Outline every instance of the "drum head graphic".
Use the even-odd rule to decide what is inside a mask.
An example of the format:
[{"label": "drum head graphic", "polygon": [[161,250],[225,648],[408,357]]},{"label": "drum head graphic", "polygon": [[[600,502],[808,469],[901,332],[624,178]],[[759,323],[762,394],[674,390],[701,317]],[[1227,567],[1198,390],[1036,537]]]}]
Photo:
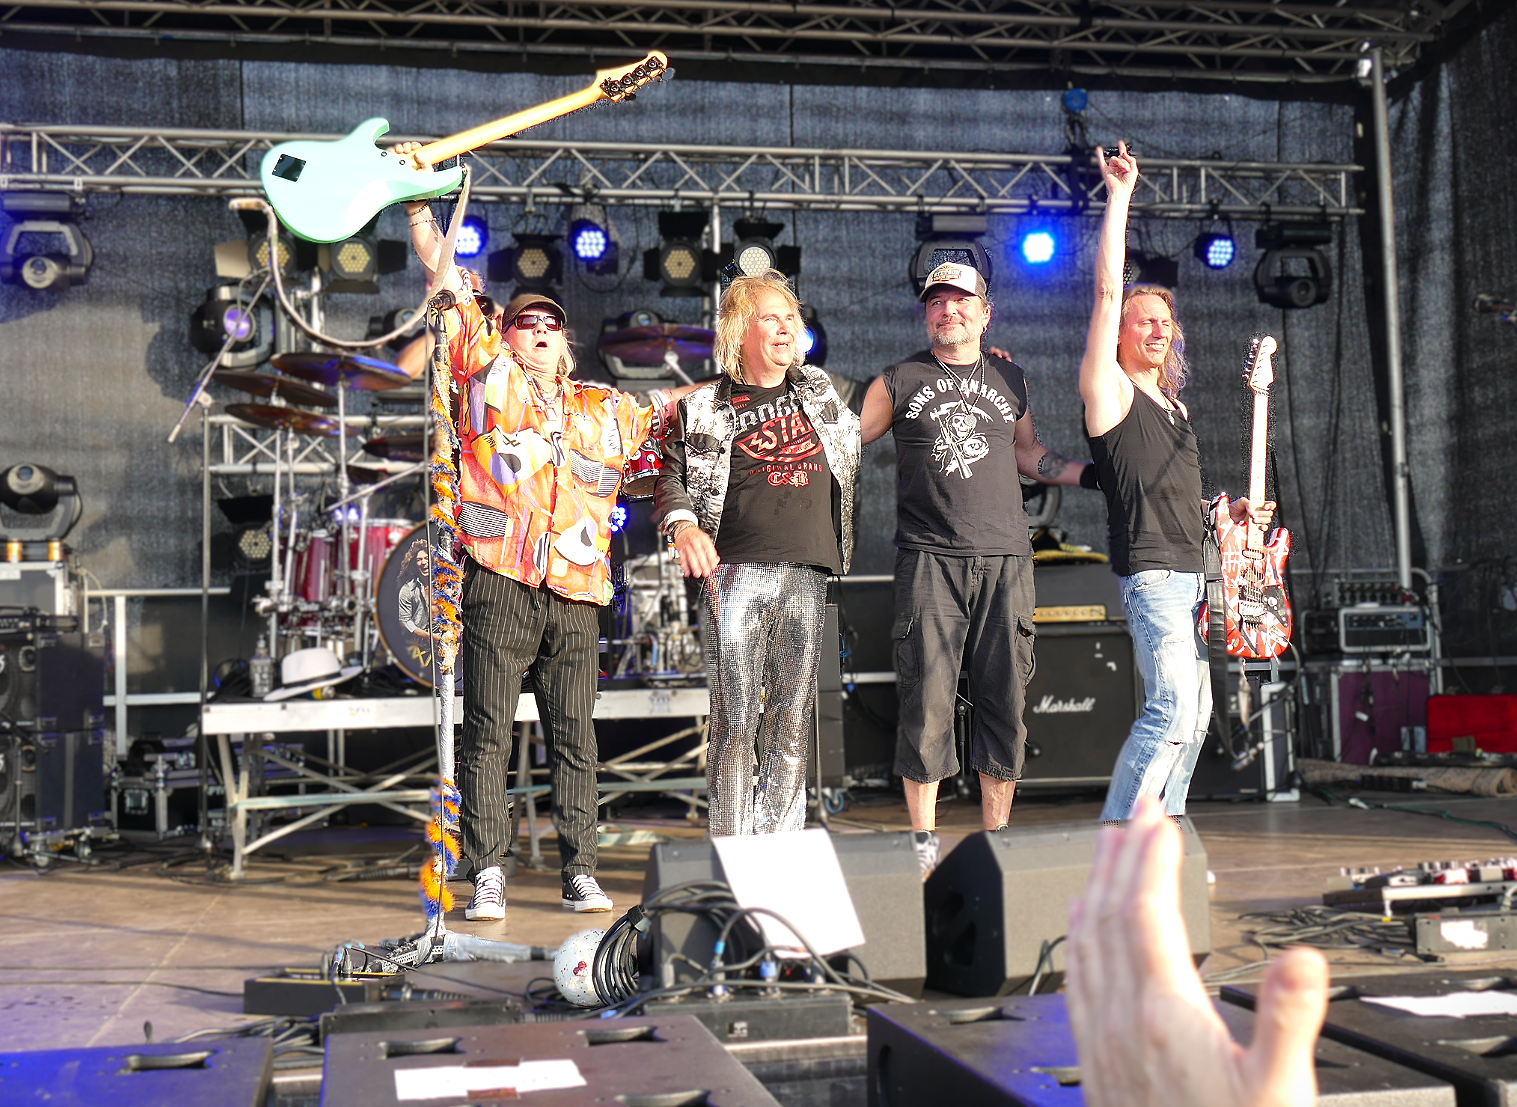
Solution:
[{"label": "drum head graphic", "polygon": [[381,639],[399,668],[409,677],[429,687],[433,685],[428,579],[430,555],[425,524],[414,528],[399,541],[387,558],[380,573],[376,589],[376,621]]}]

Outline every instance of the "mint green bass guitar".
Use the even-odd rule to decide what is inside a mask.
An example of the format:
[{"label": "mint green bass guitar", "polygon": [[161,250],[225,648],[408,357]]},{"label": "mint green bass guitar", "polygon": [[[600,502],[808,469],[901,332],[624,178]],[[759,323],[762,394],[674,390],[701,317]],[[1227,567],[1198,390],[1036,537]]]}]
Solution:
[{"label": "mint green bass guitar", "polygon": [[280,221],[294,234],[314,242],[331,243],[352,237],[390,204],[441,197],[456,189],[462,180],[462,168],[433,169],[436,164],[603,100],[617,102],[633,98],[638,89],[668,72],[667,56],[655,50],[635,64],[596,71],[594,82],[585,89],[425,145],[408,155],[399,155],[376,144],[390,127],[384,118],[368,119],[338,141],[298,140],[277,144],[266,153],[259,168],[263,187]]}]

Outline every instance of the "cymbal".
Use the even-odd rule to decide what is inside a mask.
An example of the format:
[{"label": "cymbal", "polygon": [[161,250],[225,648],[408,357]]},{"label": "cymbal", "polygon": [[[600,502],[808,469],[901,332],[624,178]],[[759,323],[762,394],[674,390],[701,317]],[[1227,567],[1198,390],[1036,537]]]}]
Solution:
[{"label": "cymbal", "polygon": [[391,363],[353,354],[311,351],[277,354],[270,359],[274,367],[292,376],[308,381],[332,386],[344,379],[351,388],[368,391],[386,391],[411,383],[411,378]]},{"label": "cymbal", "polygon": [[214,381],[256,396],[267,397],[277,394],[288,402],[310,406],[332,408],[338,406],[336,397],[299,381],[268,374],[244,371],[219,370],[212,374]]},{"label": "cymbal", "polygon": [[[349,464],[347,470],[350,481],[356,484],[373,484],[392,476],[409,471],[414,467],[414,463],[402,463],[386,461],[377,463]],[[415,475],[423,475],[419,470]]]},{"label": "cymbal", "polygon": [[[338,436],[339,424],[335,419],[302,409],[259,404],[231,404],[226,407],[227,413],[255,425],[271,429],[292,429],[304,434],[315,436]],[[350,436],[361,434],[363,427],[356,425],[349,425],[345,432]]]},{"label": "cymbal", "polygon": [[420,432],[407,432],[374,438],[364,443],[363,450],[371,455],[393,461],[417,462],[424,459],[426,447],[425,442],[426,436]]},{"label": "cymbal", "polygon": [[597,349],[604,355],[616,357],[632,365],[659,365],[665,361],[665,351],[672,350],[681,362],[706,360],[711,357],[715,336],[713,331],[701,328],[666,323],[622,329],[604,334],[597,340]]}]

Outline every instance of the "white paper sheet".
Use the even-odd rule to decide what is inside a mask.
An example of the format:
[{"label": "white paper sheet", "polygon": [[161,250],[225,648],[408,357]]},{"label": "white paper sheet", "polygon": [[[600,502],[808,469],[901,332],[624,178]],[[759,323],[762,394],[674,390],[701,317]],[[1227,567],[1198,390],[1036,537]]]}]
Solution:
[{"label": "white paper sheet", "polygon": [[1471,992],[1465,991],[1436,996],[1364,996],[1362,1001],[1389,1007],[1419,1016],[1460,1018],[1496,1015],[1517,1016],[1517,994],[1508,991],[1492,989],[1487,991]]},{"label": "white paper sheet", "polygon": [[[864,937],[828,831],[818,828],[795,832],[761,835],[717,837],[712,840],[738,904],[744,907],[761,907],[777,912],[799,930],[819,953],[825,955],[864,945]],[[767,915],[755,916],[769,944],[803,948],[790,930]]]},{"label": "white paper sheet", "polygon": [[573,1060],[558,1060],[525,1060],[518,1064],[493,1066],[476,1066],[454,1065],[399,1069],[394,1074],[397,1100],[409,1102],[446,1098],[458,1098],[496,1089],[513,1088],[520,1093],[586,1086],[585,1082]]}]

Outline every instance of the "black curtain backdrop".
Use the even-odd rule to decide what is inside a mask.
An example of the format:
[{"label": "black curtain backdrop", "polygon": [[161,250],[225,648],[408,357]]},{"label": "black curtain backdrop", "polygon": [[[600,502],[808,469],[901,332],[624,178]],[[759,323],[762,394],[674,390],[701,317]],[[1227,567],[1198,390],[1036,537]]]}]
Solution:
[{"label": "black curtain backdrop", "polygon": [[[88,285],[53,295],[0,286],[1,466],[31,459],[77,476],[87,507],[72,540],[85,564],[106,586],[183,586],[198,581],[199,439],[193,432],[172,447],[163,441],[203,360],[187,343],[187,317],[215,281],[212,246],[243,236],[240,222],[216,199],[191,197],[91,196],[85,227],[97,254]],[[1515,334],[1466,307],[1475,290],[1515,291],[1511,198],[1513,74],[1509,65],[1517,23],[1510,13],[1471,41],[1392,109],[1413,471],[1419,526],[1431,566],[1504,561],[1514,527],[1490,493],[1517,463],[1506,440]],[[1222,273],[1206,271],[1188,250],[1199,223],[1135,221],[1131,245],[1180,257],[1179,307],[1194,373],[1185,397],[1199,432],[1208,486],[1243,493],[1239,371],[1249,335],[1267,329],[1282,340],[1274,396],[1276,469],[1283,521],[1296,532],[1297,569],[1388,566],[1392,557],[1372,285],[1379,263],[1357,219],[1342,226],[1331,248],[1337,282],[1328,304],[1287,313],[1260,305],[1253,290],[1252,225],[1235,225],[1241,257]],[[396,132],[446,133],[582,86],[582,77],[250,61],[127,59],[0,49],[0,118],[27,122],[343,132],[369,116],[386,115]],[[1066,141],[1056,92],[958,91],[673,81],[620,108],[581,113],[538,130],[543,137],[799,146],[1056,152]],[[829,333],[829,370],[863,380],[926,342],[905,269],[915,243],[911,215],[778,213],[803,253],[800,296],[816,307]],[[1093,140],[1128,139],[1141,154],[1341,162],[1368,154],[1355,132],[1368,116],[1354,105],[1261,101],[1234,94],[1093,92],[1088,120]],[[1066,223],[1059,257],[1042,273],[1019,266],[1011,255],[1019,221],[994,217],[989,238],[997,264],[991,341],[1009,348],[1027,371],[1036,426],[1047,444],[1081,461],[1088,458],[1075,379],[1089,307],[1095,221]],[[563,291],[586,375],[598,374],[592,342],[604,318],[644,305],[680,321],[698,322],[700,301],[664,299],[641,277],[640,252],[657,241],[652,210],[612,209],[627,275],[619,279],[569,272]],[[893,557],[895,455],[889,437],[870,449],[864,465],[857,572],[889,572]],[[415,301],[421,281],[415,267],[382,279],[380,295],[329,297],[330,329],[357,336],[370,315]],[[1104,505],[1098,494],[1072,489],[1058,522],[1075,541],[1106,549]],[[509,231],[561,229],[567,209],[489,206],[493,249],[509,243]],[[404,216],[393,210],[380,219],[380,235],[405,238]],[[245,482],[226,480],[217,494],[247,491]]]}]

